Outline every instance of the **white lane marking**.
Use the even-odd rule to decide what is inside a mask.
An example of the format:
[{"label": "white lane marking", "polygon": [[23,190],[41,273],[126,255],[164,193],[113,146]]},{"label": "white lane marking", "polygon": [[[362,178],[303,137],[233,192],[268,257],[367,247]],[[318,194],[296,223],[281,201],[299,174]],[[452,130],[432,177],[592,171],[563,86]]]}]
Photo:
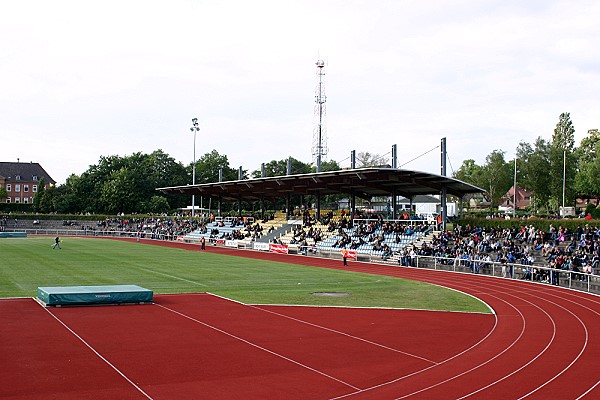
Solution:
[{"label": "white lane marking", "polygon": [[192,317],[170,308],[159,304],[154,304],[167,310],[183,317],[197,323],[233,338],[254,347],[292,363],[338,382],[355,390],[360,390],[360,389],[350,384],[323,372],[311,367],[289,358],[283,355],[268,349],[235,335]]}]

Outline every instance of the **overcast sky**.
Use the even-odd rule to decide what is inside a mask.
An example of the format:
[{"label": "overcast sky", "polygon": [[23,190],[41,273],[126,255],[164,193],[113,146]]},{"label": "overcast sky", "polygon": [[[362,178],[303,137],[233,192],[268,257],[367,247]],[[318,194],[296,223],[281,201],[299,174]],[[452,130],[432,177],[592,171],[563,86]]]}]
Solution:
[{"label": "overcast sky", "polygon": [[193,161],[192,118],[198,117],[200,129],[196,143],[196,158],[214,149],[228,156],[232,168],[259,169],[261,163],[291,157],[310,163],[315,118],[316,60],[325,60],[326,132],[329,158],[348,168],[351,149],[390,156],[392,144],[398,144],[399,167],[439,174],[439,148],[407,164],[412,159],[435,148],[446,136],[450,174],[470,157],[482,165],[490,152],[501,148],[511,160],[520,141],[532,143],[539,136],[549,140],[562,112],[570,112],[578,144],[591,128],[600,128],[600,1],[475,0],[439,1],[370,0],[234,1],[60,1],[24,1],[0,0],[0,161],[40,162],[54,179],[62,184],[70,174],[81,174],[102,156],[147,153],[160,149],[186,165]]}]

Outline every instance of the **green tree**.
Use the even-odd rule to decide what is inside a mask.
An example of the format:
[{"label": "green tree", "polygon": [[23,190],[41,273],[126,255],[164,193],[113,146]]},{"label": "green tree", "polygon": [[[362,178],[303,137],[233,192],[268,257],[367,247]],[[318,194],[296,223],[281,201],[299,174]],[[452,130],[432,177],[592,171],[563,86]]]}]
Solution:
[{"label": "green tree", "polygon": [[158,195],[153,195],[149,200],[142,203],[141,207],[141,211],[145,213],[158,213],[158,214],[167,212],[171,209],[169,203],[165,197]]},{"label": "green tree", "polygon": [[600,195],[600,132],[596,129],[590,129],[586,137],[582,139],[579,147],[576,152],[576,157],[578,161],[578,167],[575,179],[575,190],[577,194],[585,198],[596,197]]},{"label": "green tree", "polygon": [[182,207],[185,203],[183,196],[169,195],[161,195],[156,192],[156,188],[161,187],[183,185],[188,182],[189,171],[181,163],[177,162],[161,150],[157,150],[150,154],[137,153],[127,156],[102,156],[97,164],[91,166],[79,176],[71,175],[64,184],[59,187],[53,200],[55,210],[62,212],[89,212],[93,213],[110,212],[138,212],[144,208],[152,197],[157,195],[164,197],[171,208]]},{"label": "green tree", "polygon": [[[223,169],[223,181],[229,181],[238,180],[238,171],[235,169],[230,167],[227,155],[222,155],[213,149],[212,151],[203,155],[196,163],[196,184],[211,183],[219,182],[219,170]],[[192,183],[192,165],[190,164],[189,182]]]},{"label": "green tree", "polygon": [[454,172],[453,176],[454,178],[476,186],[482,185],[482,167],[476,164],[476,162],[472,159],[464,160],[462,164],[457,171]]},{"label": "green tree", "polygon": [[577,166],[577,162],[575,152],[575,143],[574,136],[575,130],[569,113],[562,113],[554,131],[550,147],[550,197],[549,204],[552,209],[557,210],[562,203],[563,193],[563,187],[564,185],[565,205],[573,204],[575,194],[575,177]]},{"label": "green tree", "polygon": [[[321,168],[322,172],[338,171],[341,169],[337,161],[333,160],[329,160],[331,161],[322,161],[321,164]],[[313,171],[316,172],[316,167],[314,167]]]},{"label": "green tree", "polygon": [[[283,176],[287,175],[287,167],[288,159],[283,159],[281,160],[273,160],[265,164],[265,173],[266,177]],[[310,173],[316,171],[316,167],[314,167],[307,163],[298,160],[292,157],[291,160],[291,175],[304,174]],[[252,175],[260,178],[260,171],[254,171]],[[322,168],[331,166],[328,163],[322,162]]]},{"label": "green tree", "polygon": [[[453,178],[457,179],[475,186],[483,188],[484,184],[483,179],[483,171],[482,167],[477,164],[473,159],[468,159],[463,161],[462,165],[453,174]],[[463,199],[469,203],[473,202],[478,205],[482,200],[480,196],[471,194],[464,197]]]},{"label": "green tree", "polygon": [[4,186],[0,186],[0,200],[3,200],[7,198],[8,197],[8,193]]},{"label": "green tree", "polygon": [[41,212],[40,207],[40,200],[43,195],[45,191],[45,182],[44,178],[41,178],[38,183],[38,185],[37,192],[35,193],[32,205],[33,206],[33,210],[37,212]]},{"label": "green tree", "polygon": [[111,213],[121,212],[130,213],[139,211],[139,193],[134,188],[136,183],[134,173],[125,166],[117,170],[112,171],[108,178],[104,181],[101,192],[101,201],[104,211]]},{"label": "green tree", "polygon": [[524,142],[520,142],[517,152],[518,185],[522,186],[532,192],[532,205],[535,210],[547,207],[550,196],[550,177],[548,173],[550,169],[550,144],[539,136],[534,143],[533,147],[529,144]]},{"label": "green tree", "polygon": [[505,151],[500,150],[495,150],[487,156],[485,165],[482,168],[481,177],[482,175],[481,187],[486,190],[490,198],[492,207],[499,205],[499,200],[508,190],[512,184],[512,171],[511,164],[506,162],[504,158]]}]

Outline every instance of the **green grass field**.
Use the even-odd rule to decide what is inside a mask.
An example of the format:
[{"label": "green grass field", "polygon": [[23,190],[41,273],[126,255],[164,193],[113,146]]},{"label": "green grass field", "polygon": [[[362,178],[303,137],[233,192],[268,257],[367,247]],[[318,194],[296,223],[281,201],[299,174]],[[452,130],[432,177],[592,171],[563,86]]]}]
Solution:
[{"label": "green grass field", "polygon": [[[62,250],[52,249],[53,238],[31,237],[24,239],[0,239],[0,297],[35,297],[38,286],[63,286],[136,284],[152,290],[157,294],[172,293],[209,292],[246,303],[263,304],[290,304],[406,308],[482,312],[490,312],[486,305],[469,296],[428,284],[396,278],[298,265],[184,250],[129,242],[82,238],[64,238]],[[351,296],[337,297],[314,296],[313,292],[348,292]]]}]

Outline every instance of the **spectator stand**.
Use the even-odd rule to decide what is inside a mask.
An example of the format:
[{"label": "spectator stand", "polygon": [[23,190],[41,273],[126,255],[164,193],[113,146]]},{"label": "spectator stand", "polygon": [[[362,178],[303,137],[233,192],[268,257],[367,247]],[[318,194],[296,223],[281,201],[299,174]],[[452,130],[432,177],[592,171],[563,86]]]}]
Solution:
[{"label": "spectator stand", "polygon": [[[353,219],[351,225],[344,226],[343,219],[334,227],[334,234],[317,244],[317,248],[320,255],[329,254],[337,258],[342,249],[355,250],[359,259],[366,259],[371,261],[375,258],[385,261],[394,259],[408,246],[417,244],[433,233],[430,225],[421,220],[394,220],[372,219]],[[332,225],[327,229],[331,230]]]}]

